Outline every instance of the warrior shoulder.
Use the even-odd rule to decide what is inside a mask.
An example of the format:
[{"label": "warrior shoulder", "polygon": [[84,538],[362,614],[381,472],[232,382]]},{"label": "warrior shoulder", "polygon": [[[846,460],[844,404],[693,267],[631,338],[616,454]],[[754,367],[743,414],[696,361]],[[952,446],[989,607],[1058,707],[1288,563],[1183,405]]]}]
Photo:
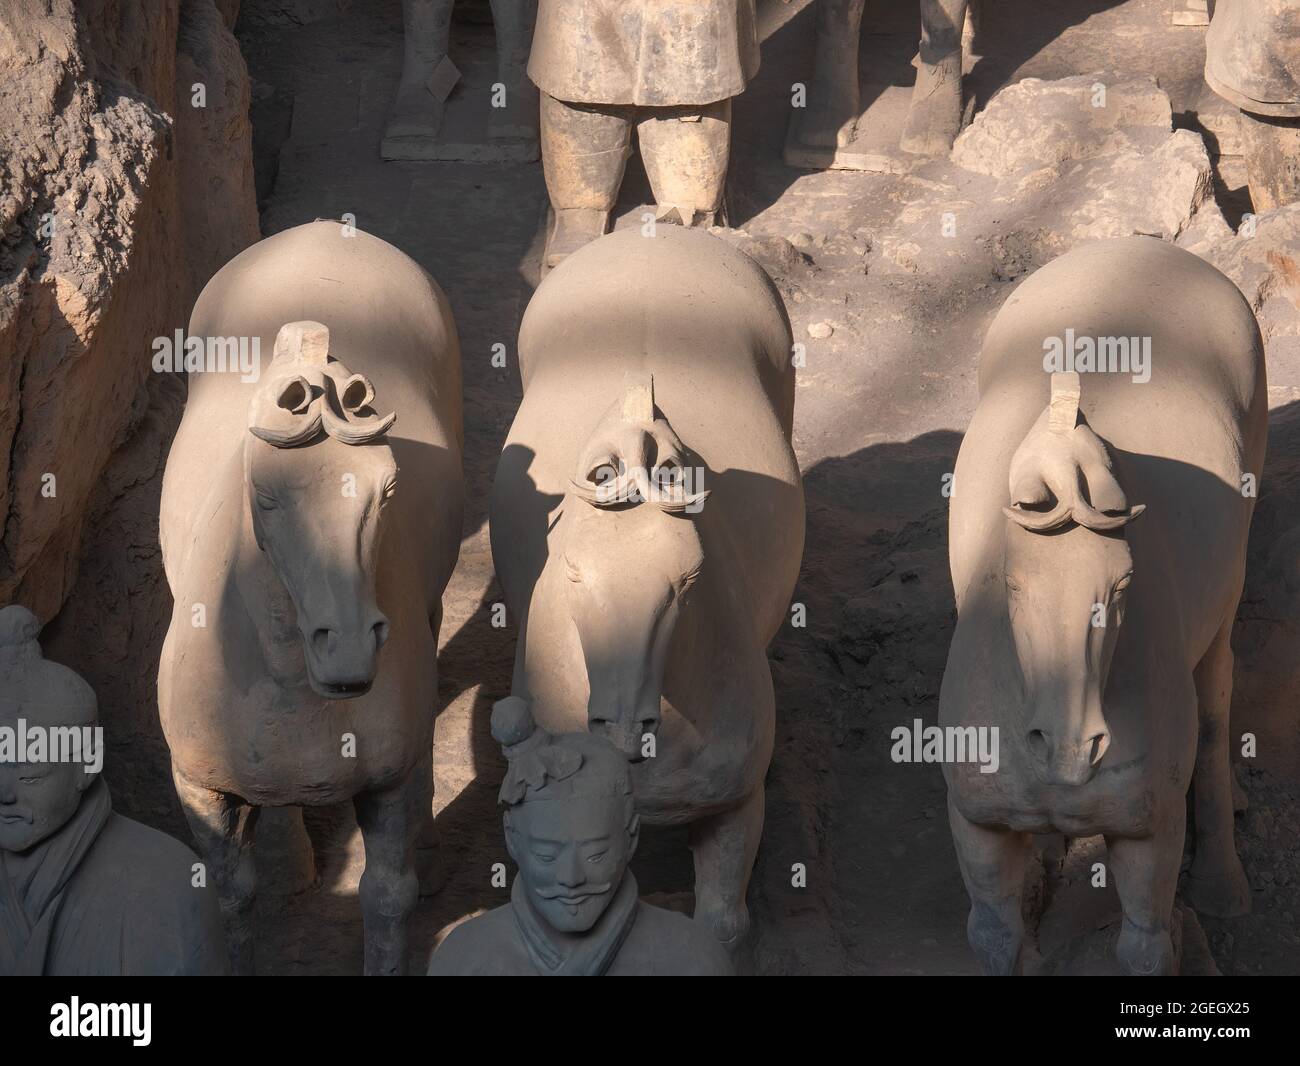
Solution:
[{"label": "warrior shoulder", "polygon": [[465,917],[452,926],[432,954],[427,971],[427,976],[466,976],[493,972],[513,954],[517,939],[510,903],[491,910]]}]

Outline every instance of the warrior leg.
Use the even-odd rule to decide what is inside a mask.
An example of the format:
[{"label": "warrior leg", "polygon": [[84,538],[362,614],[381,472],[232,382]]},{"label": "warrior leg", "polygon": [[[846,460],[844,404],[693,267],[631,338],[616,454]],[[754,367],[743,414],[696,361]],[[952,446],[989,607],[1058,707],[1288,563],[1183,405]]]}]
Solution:
[{"label": "warrior leg", "polygon": [[554,227],[546,245],[546,266],[554,267],[567,256],[608,230],[610,214],[614,208],[630,152],[631,116],[625,107],[594,107],[565,103],[542,93],[541,104],[541,140],[545,180],[555,216]]},{"label": "warrior leg", "polygon": [[921,0],[922,32],[914,91],[900,146],[907,152],[930,156],[946,155],[960,130],[963,112],[962,74],[963,62],[962,41],[968,0]]},{"label": "warrior leg", "polygon": [[525,74],[536,18],[537,0],[491,0],[498,55],[498,80],[505,88],[505,107],[493,109],[489,133],[496,137],[533,138],[537,136],[539,106],[537,89]]},{"label": "warrior leg", "polygon": [[799,140],[809,145],[845,146],[853,139],[860,111],[858,67],[860,28],[866,0],[818,0],[816,5],[817,23],[813,75],[808,88],[806,106],[800,119]]},{"label": "warrior leg", "polygon": [[1245,159],[1253,208],[1257,213],[1286,206],[1300,199],[1300,119],[1263,117],[1242,112],[1242,124]]},{"label": "warrior leg", "polygon": [[732,101],[728,99],[699,108],[647,108],[637,125],[643,161],[657,202],[656,218],[691,226],[707,227],[713,225],[722,203],[729,157]]},{"label": "warrior leg", "polygon": [[428,83],[435,69],[448,52],[451,16],[454,0],[403,0],[404,44],[403,67],[396,100],[386,133],[390,136],[435,136],[441,126],[444,104],[428,90]]}]

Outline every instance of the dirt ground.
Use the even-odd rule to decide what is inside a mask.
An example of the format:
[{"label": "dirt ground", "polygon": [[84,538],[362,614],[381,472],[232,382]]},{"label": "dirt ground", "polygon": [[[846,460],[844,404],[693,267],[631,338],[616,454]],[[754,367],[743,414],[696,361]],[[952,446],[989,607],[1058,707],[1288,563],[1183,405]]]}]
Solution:
[{"label": "dirt ground", "polygon": [[[1014,246],[1018,215],[1052,208],[1002,197],[995,179],[940,161],[916,163],[895,175],[794,171],[780,159],[792,83],[808,77],[814,17],[805,0],[763,4],[763,67],[736,107],[728,222],[741,242],[773,272],[808,360],[799,377],[794,440],[808,496],[807,551],[795,599],[807,606],[808,628],[784,630],[770,651],[778,705],[777,748],[769,776],[766,831],[749,895],[756,928],[746,968],[761,974],[975,973],[965,938],[967,903],[949,836],[940,769],[891,763],[889,731],[916,718],[932,723],[954,614],[946,561],[946,501],[940,491],[976,401],[975,374],[981,338],[996,309],[1050,246]],[[412,969],[419,973],[439,929],[475,909],[505,903],[507,891],[490,886],[491,864],[506,861],[495,799],[503,764],[486,730],[491,702],[508,691],[514,634],[490,626],[489,607],[498,599],[488,543],[486,499],[495,463],[521,392],[516,369],[491,368],[494,343],[513,353],[520,318],[538,278],[546,199],[540,164],[517,166],[382,161],[377,148],[400,68],[401,16],[397,0],[349,5],[339,14],[301,25],[283,19],[280,4],[250,0],[236,30],[254,81],[255,148],[263,234],[343,214],[415,257],[446,288],[456,315],[464,359],[467,511],[459,564],[444,600],[435,775],[447,883],[420,905],[412,936]],[[1242,661],[1283,661],[1282,622],[1247,603],[1237,638],[1252,649],[1240,659],[1236,719],[1275,739],[1241,775],[1252,805],[1237,827],[1256,906],[1247,919],[1203,923],[1209,953],[1193,918],[1183,933],[1200,973],[1300,972],[1300,848],[1294,680],[1288,672],[1243,690]],[[1010,0],[987,5],[968,83],[981,109],[1004,84],[1108,71],[1150,74],[1168,94],[1176,127],[1202,132],[1204,30],[1170,26],[1171,0]],[[360,842],[345,810],[308,813],[323,873],[317,887],[287,897],[268,890],[259,901],[259,971],[316,975],[361,971]],[[1043,970],[1107,971],[1105,944],[1118,914],[1114,893],[1088,890],[1075,872],[1093,842],[1044,841],[1042,887],[1034,894]],[[863,51],[864,74],[907,80],[916,0],[871,3]],[[644,893],[689,910],[692,873],[683,833],[649,831],[635,865]],[[1214,191],[1233,226],[1249,204],[1237,175],[1223,165]],[[126,802],[149,820],[175,827],[174,800],[148,799],[144,786]],[[454,45],[467,55],[490,48],[490,30],[461,23]],[[636,219],[646,186],[634,166],[625,188],[624,223]],[[1296,382],[1294,352],[1270,350],[1270,377]],[[270,834],[259,847],[268,880],[274,877],[276,841]],[[951,210],[959,220],[956,240],[941,238],[938,220]],[[793,863],[806,864],[808,887],[791,887]]]}]

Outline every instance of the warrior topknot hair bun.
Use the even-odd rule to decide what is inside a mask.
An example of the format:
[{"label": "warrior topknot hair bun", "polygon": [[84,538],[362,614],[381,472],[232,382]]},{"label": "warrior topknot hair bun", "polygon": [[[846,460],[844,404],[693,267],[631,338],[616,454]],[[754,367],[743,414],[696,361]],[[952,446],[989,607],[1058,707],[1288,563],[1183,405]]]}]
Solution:
[{"label": "warrior topknot hair bun", "polygon": [[20,605],[11,605],[0,609],[0,663],[10,663],[43,658],[38,639],[41,628],[40,623],[30,610]]}]

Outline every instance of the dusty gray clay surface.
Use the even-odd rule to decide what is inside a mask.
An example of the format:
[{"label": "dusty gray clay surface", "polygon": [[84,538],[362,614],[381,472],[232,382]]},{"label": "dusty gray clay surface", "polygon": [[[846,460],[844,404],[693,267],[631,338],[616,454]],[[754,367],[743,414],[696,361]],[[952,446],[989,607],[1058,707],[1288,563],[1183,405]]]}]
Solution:
[{"label": "dusty gray clay surface", "polygon": [[607,231],[630,153],[634,128],[656,201],[656,217],[689,226],[711,226],[721,210],[730,148],[731,98],[741,93],[760,65],[754,0],[637,0],[612,6],[591,0],[540,0],[537,27],[527,73],[541,91],[542,157],[554,218],[547,241],[546,264],[553,267],[582,245]]},{"label": "dusty gray clay surface", "polygon": [[204,288],[190,320],[191,337],[259,337],[265,361],[259,382],[228,373],[191,373],[188,405],[167,462],[159,532],[175,605],[158,676],[159,707],[179,796],[222,895],[227,929],[237,970],[251,969],[252,841],[258,807],[354,802],[368,857],[360,891],[366,929],[365,972],[397,973],[405,967],[405,922],[418,897],[412,849],[430,820],[432,723],[441,594],[457,558],[461,521],[460,351],[447,299],[426,272],[390,244],[337,222],[317,221],[266,239],[234,259]]},{"label": "dusty gray clay surface", "polygon": [[95,692],[74,671],[41,657],[38,620],[24,607],[13,605],[0,609],[0,728],[10,735],[43,733],[44,756],[30,759],[30,739],[23,742],[28,759],[19,762],[18,752],[0,759],[0,976],[134,976],[221,975],[228,971],[216,891],[193,883],[197,858],[177,840],[113,812],[107,784],[94,770],[89,748],[83,746],[84,762],[51,759],[52,730],[86,730],[99,724]]},{"label": "dusty gray clay surface", "polygon": [[524,313],[519,354],[525,393],[496,471],[490,515],[493,557],[518,637],[512,694],[528,700],[539,724],[553,734],[591,728],[632,759],[638,809],[648,822],[692,825],[697,918],[734,947],[748,927],[745,893],[763,821],[763,781],[773,744],[774,700],[765,649],[786,618],[802,552],[804,519],[802,484],[789,441],[795,394],[789,327],[779,296],[756,263],[707,234],[661,225],[655,238],[624,230],[590,244],[547,278]]},{"label": "dusty gray clay surface", "polygon": [[512,696],[497,703],[492,714],[492,735],[501,744],[509,766],[500,791],[508,853],[519,867],[508,904],[457,925],[435,951],[428,970],[430,976],[721,976],[733,974],[730,958],[707,928],[680,914],[640,901],[635,876],[627,869],[640,840],[640,821],[632,793],[632,774],[626,757],[602,737],[585,732],[554,737],[536,727],[525,701]]},{"label": "dusty gray clay surface", "polygon": [[[953,838],[971,900],[968,937],[986,973],[1013,973],[1022,965],[1021,892],[1031,833],[1059,832],[1075,838],[1103,834],[1124,914],[1117,955],[1128,973],[1170,973],[1177,968],[1169,926],[1183,849],[1187,789],[1194,785],[1195,851],[1183,894],[1201,914],[1229,917],[1249,910],[1251,892],[1234,848],[1228,721],[1232,684],[1231,629],[1241,591],[1254,492],[1263,464],[1267,423],[1263,348],[1254,316],[1234,284],[1203,260],[1155,239],[1138,237],[1086,245],[1041,268],[1008,299],[985,338],[980,368],[980,401],[957,458],[948,547],[958,615],[939,702],[942,725],[1000,729],[1000,768],[987,774],[974,762],[945,764]],[[1045,342],[1068,334],[1081,338],[1150,338],[1149,382],[1125,372],[1046,373]]]},{"label": "dusty gray clay surface", "polygon": [[1218,0],[1206,41],[1205,81],[1220,96],[1242,110],[1244,146],[1254,208],[1263,212],[1300,199],[1300,0]]}]

